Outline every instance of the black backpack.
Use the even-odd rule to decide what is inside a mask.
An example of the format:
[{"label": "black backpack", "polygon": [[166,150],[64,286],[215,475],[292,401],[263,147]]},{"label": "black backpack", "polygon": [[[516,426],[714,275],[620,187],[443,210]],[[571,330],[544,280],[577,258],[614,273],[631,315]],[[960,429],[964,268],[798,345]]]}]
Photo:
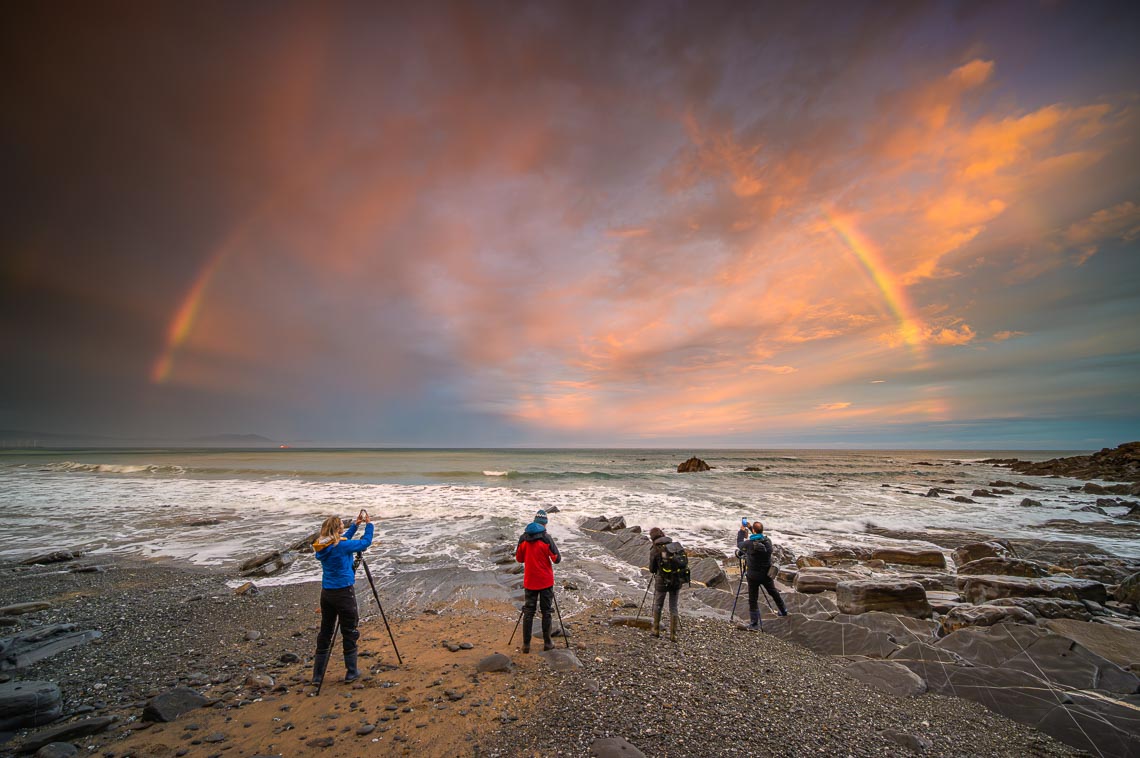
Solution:
[{"label": "black backpack", "polygon": [[670,587],[679,587],[683,584],[690,584],[691,578],[687,555],[682,545],[676,541],[665,544],[661,557],[660,570],[667,581]]}]

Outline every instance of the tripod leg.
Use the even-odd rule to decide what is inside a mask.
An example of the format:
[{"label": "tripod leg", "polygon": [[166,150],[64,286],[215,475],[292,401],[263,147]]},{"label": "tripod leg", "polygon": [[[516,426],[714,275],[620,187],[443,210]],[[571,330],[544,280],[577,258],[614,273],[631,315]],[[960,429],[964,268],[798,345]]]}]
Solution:
[{"label": "tripod leg", "polygon": [[323,681],[327,670],[328,660],[331,656],[333,647],[335,644],[337,633],[339,629],[339,616],[334,623],[332,637],[329,644],[329,649],[325,659],[324,667],[321,669],[320,676],[320,681],[318,682],[316,695],[319,696],[323,685]]},{"label": "tripod leg", "polygon": [[739,599],[739,595],[743,584],[744,578],[744,574],[742,573],[734,599],[734,601],[730,615],[730,621],[734,620],[734,615],[737,604]]},{"label": "tripod leg", "polygon": [[508,648],[513,642],[513,638],[518,629],[520,623],[523,616],[524,610],[520,609],[520,612],[513,630],[508,643]]},{"label": "tripod leg", "polygon": [[654,578],[652,573],[649,578],[645,592],[642,600],[638,610],[637,617],[639,617],[643,607],[649,590]]},{"label": "tripod leg", "polygon": [[387,620],[375,586],[374,581],[367,563],[363,559],[362,554],[359,553],[363,567],[373,595],[376,601],[386,628],[387,630],[399,663],[402,665],[402,658],[400,654],[390,626]]},{"label": "tripod leg", "polygon": [[566,648],[569,649],[568,632],[563,622],[556,594],[552,592],[556,611],[559,619],[560,628],[564,639]]}]

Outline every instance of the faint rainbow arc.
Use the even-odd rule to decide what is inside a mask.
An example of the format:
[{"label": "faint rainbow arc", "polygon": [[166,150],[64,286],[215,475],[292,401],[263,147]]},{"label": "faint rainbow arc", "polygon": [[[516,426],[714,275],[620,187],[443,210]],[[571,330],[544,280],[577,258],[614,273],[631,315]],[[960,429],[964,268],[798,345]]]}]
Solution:
[{"label": "faint rainbow arc", "polygon": [[174,318],[168,327],[164,349],[154,363],[151,372],[151,381],[156,384],[162,384],[170,378],[173,370],[175,357],[179,349],[186,341],[192,332],[196,321],[200,313],[210,284],[243,235],[239,232],[228,239],[213,253],[199,272],[191,287],[184,298]]},{"label": "faint rainbow arc", "polygon": [[903,287],[898,282],[876,247],[862,236],[852,223],[825,208],[823,215],[832,231],[846,249],[850,251],[868,277],[881,294],[889,312],[898,321],[900,338],[917,354],[922,355],[924,351],[923,347],[924,325],[921,319],[914,315],[914,309]]}]

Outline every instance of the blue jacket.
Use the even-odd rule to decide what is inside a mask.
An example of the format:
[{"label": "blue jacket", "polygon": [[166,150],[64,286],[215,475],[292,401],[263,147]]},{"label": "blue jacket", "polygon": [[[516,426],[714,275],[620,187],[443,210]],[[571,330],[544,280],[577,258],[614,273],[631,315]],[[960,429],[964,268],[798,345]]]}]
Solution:
[{"label": "blue jacket", "polygon": [[358,540],[351,539],[355,534],[357,526],[354,522],[345,533],[341,541],[315,552],[315,557],[322,563],[322,589],[338,589],[353,586],[355,579],[353,564],[354,554],[368,548],[372,542],[373,532],[373,523],[366,524],[363,538]]}]

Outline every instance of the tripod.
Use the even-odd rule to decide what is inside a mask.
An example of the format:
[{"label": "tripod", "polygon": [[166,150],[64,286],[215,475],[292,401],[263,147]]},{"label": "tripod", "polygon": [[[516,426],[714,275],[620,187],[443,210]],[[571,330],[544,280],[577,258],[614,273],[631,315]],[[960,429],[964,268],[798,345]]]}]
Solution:
[{"label": "tripod", "polygon": [[[391,629],[388,623],[369,568],[365,561],[362,553],[356,553],[353,565],[354,574],[359,566],[363,565],[367,579],[387,630],[399,663],[402,665],[402,660]],[[339,615],[334,622],[330,650],[335,641],[339,625]],[[316,694],[319,695],[323,686],[325,670],[323,668],[317,688]],[[327,666],[327,658],[324,666]]]},{"label": "tripod", "polygon": [[640,605],[638,611],[637,616],[639,619],[645,601],[647,597],[648,592],[653,583],[654,579],[654,575],[650,574],[648,583]]}]

